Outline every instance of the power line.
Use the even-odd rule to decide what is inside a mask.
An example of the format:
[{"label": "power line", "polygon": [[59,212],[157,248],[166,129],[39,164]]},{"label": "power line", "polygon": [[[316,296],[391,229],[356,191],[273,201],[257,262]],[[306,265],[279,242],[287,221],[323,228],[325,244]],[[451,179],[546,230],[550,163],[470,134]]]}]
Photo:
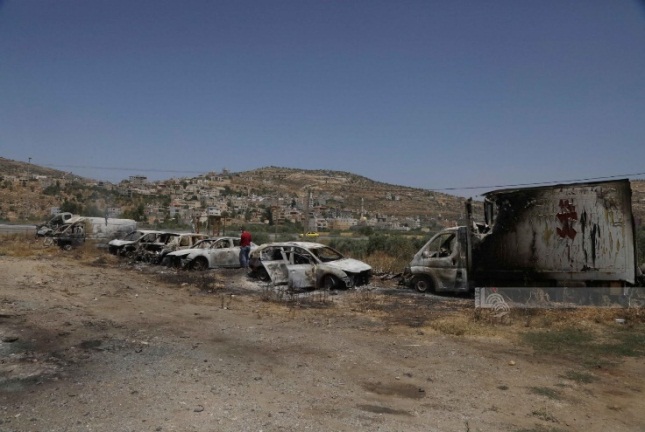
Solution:
[{"label": "power line", "polygon": [[444,188],[430,188],[434,191],[444,191],[467,190],[490,189],[507,188],[544,185],[556,184],[563,183],[584,182],[604,180],[618,178],[625,178],[645,176],[645,172],[640,173],[620,174],[616,175],[597,177],[562,180],[558,180],[541,182],[523,183],[499,185],[477,186],[452,187]]}]

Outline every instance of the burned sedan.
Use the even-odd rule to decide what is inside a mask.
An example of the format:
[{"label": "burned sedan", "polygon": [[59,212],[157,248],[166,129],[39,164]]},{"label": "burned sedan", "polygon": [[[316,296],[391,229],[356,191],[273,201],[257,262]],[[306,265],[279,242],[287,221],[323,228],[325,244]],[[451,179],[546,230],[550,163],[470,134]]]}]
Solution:
[{"label": "burned sedan", "polygon": [[278,284],[286,284],[291,288],[298,289],[307,288],[344,289],[368,284],[372,273],[371,266],[361,261],[345,257],[337,251],[323,244],[311,242],[285,242],[283,243],[271,243],[263,245],[251,252],[250,259],[251,275],[261,280]]},{"label": "burned sedan", "polygon": [[111,240],[108,244],[108,251],[113,254],[117,255],[121,254],[127,250],[126,246],[131,245],[144,236],[148,234],[153,234],[148,237],[151,239],[161,232],[160,231],[146,230],[134,230],[129,233],[121,239],[115,239]]},{"label": "burned sedan", "polygon": [[141,261],[152,264],[158,264],[160,261],[162,251],[171,244],[177,241],[180,234],[171,232],[162,232],[157,234],[151,241],[144,241],[147,236],[142,237],[132,245],[125,246],[129,247],[135,246],[128,255],[136,261]]},{"label": "burned sedan", "polygon": [[137,251],[144,249],[145,245],[155,243],[158,237],[164,233],[160,231],[146,231],[143,235],[139,236],[136,240],[130,241],[132,240],[123,241],[122,243],[119,241],[112,243],[111,245],[116,247],[116,254],[125,256],[133,258],[137,255]]},{"label": "burned sedan", "polygon": [[[167,263],[175,267],[179,267],[187,269],[204,270],[211,268],[240,268],[239,256],[240,250],[240,238],[236,237],[217,237],[203,240],[195,244],[192,248],[180,250],[167,254]],[[253,242],[251,245],[251,252],[258,247]]]},{"label": "burned sedan", "polygon": [[158,252],[158,256],[156,262],[165,265],[169,265],[172,259],[168,255],[176,251],[192,249],[201,241],[208,238],[208,236],[204,234],[194,233],[183,233],[172,237],[168,240],[162,249]]}]

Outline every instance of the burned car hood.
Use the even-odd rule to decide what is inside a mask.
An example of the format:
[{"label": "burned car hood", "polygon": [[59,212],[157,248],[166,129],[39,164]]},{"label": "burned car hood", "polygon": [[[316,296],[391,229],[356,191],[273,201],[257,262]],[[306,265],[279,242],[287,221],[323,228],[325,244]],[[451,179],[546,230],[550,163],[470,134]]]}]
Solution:
[{"label": "burned car hood", "polygon": [[324,263],[324,265],[341,270],[346,272],[355,273],[371,270],[371,266],[370,266],[363,262],[352,258],[344,258],[336,261],[332,261]]},{"label": "burned car hood", "polygon": [[200,253],[204,251],[204,249],[181,249],[168,253],[169,256],[186,256],[195,253]]},{"label": "burned car hood", "polygon": [[112,246],[118,246],[116,247],[132,244],[136,241],[128,240],[112,239],[108,244]]}]

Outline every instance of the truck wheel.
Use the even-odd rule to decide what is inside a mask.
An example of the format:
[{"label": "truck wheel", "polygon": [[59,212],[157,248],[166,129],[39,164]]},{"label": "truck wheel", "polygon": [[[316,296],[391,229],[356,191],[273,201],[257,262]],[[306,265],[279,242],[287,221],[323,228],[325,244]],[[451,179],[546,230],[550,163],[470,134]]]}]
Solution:
[{"label": "truck wheel", "polygon": [[412,285],[418,292],[422,292],[432,291],[433,285],[430,278],[426,276],[420,275],[416,276],[415,276],[413,280]]},{"label": "truck wheel", "polygon": [[193,270],[200,271],[207,270],[208,268],[208,262],[206,258],[202,257],[197,257],[193,262],[191,266]]}]

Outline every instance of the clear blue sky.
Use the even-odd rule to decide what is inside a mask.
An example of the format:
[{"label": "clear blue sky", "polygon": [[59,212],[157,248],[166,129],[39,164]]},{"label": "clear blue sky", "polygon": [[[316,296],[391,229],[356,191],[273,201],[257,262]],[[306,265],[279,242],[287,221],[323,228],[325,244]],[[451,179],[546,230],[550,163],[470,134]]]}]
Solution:
[{"label": "clear blue sky", "polygon": [[[459,0],[252,0],[0,0],[0,155],[114,182],[138,173],[154,180],[221,170],[241,171],[267,166],[348,171],[388,183],[433,189],[569,180],[645,172],[645,2],[636,0],[463,1]],[[473,196],[486,190],[453,192]]]}]

